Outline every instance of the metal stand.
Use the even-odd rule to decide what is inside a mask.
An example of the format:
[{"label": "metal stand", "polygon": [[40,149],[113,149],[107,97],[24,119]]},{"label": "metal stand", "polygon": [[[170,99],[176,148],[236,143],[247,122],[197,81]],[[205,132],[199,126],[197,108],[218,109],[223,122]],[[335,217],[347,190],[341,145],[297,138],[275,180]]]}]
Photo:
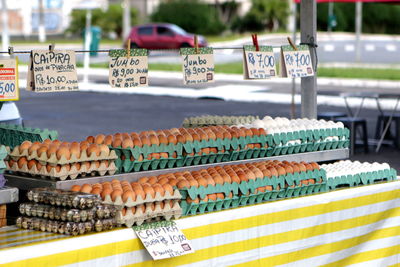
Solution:
[{"label": "metal stand", "polygon": [[126,180],[130,182],[137,181],[139,178],[147,176],[155,176],[167,173],[190,171],[192,171],[218,166],[251,163],[270,160],[277,160],[316,162],[344,159],[349,157],[349,149],[334,149],[336,150],[331,150],[316,152],[311,152],[278,156],[245,160],[199,165],[168,169],[157,170],[128,173],[106,176],[101,176],[84,178],[80,178],[73,180],[60,181],[29,177],[11,174],[5,174],[9,185],[17,187],[22,190],[28,190],[32,188],[44,187],[48,187],[60,189],[69,189],[74,185],[78,185],[99,183],[115,179],[122,180]]}]

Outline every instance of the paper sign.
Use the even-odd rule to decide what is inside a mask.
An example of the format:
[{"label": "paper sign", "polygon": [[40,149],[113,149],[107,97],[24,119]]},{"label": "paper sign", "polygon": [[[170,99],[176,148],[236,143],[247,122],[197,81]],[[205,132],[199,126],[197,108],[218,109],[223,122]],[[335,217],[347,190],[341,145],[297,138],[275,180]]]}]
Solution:
[{"label": "paper sign", "polygon": [[33,50],[31,53],[29,66],[27,90],[31,90],[37,92],[43,92],[74,91],[78,90],[78,82],[76,70],[76,65],[75,52],[66,50],[56,50],[52,51],[46,50]]},{"label": "paper sign", "polygon": [[183,61],[183,66],[184,84],[198,84],[205,83],[214,82],[214,67],[213,48],[199,48],[198,55],[195,51],[195,48],[181,48],[180,51]]},{"label": "paper sign", "polygon": [[305,45],[295,46],[299,49],[296,51],[289,45],[281,47],[281,73],[282,77],[292,77],[290,78],[302,77],[313,76],[314,74],[311,58],[308,46]]},{"label": "paper sign", "polygon": [[18,75],[18,57],[10,59],[1,59],[0,62],[0,101],[14,101],[19,100],[19,96]]},{"label": "paper sign", "polygon": [[245,45],[244,48],[244,79],[265,79],[276,76],[276,70],[275,59],[272,46],[259,46],[259,51],[256,51],[255,46]]},{"label": "paper sign", "polygon": [[148,86],[148,53],[146,49],[131,49],[129,58],[127,55],[127,50],[121,49],[119,50],[111,50],[109,53],[109,82],[112,87],[121,88],[125,88],[141,86]]},{"label": "paper sign", "polygon": [[193,253],[194,249],[187,238],[180,230],[177,226],[175,222],[171,221],[164,221],[160,222],[150,223],[139,226],[133,227],[134,231],[140,239],[147,250],[154,260],[169,258],[180,256],[186,254]]}]

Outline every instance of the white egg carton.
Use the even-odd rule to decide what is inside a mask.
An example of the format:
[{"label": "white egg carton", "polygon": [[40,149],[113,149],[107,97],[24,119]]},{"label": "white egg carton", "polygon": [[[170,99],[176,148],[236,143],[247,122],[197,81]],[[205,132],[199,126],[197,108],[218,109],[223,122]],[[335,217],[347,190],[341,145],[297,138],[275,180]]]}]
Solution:
[{"label": "white egg carton", "polygon": [[103,201],[104,204],[110,204],[118,206],[132,207],[147,203],[157,202],[167,200],[181,199],[181,195],[178,189],[174,189],[172,196],[170,192],[166,191],[164,196],[163,196],[158,192],[156,192],[154,199],[150,194],[146,194],[146,196],[144,200],[140,195],[136,198],[134,202],[129,196],[126,202],[122,201],[122,196],[117,196],[114,202],[112,200],[110,195],[106,195],[104,200]]},{"label": "white egg carton", "polygon": [[[172,219],[179,219],[182,215],[182,210],[179,205],[178,201],[175,201],[172,207],[168,204],[164,204],[164,208],[161,208],[160,202],[157,202],[156,201],[154,211],[149,203],[136,206],[135,215],[129,207],[124,217],[120,210],[117,214],[117,223],[124,224],[128,227],[132,227],[134,224],[139,225],[143,224],[145,222],[149,222],[162,220],[166,220],[168,221]],[[146,206],[144,213],[141,207],[142,205]]]},{"label": "white egg carton", "polygon": [[94,152],[88,155],[86,150],[81,151],[81,154],[79,158],[74,155],[75,154],[71,155],[70,159],[68,160],[63,156],[59,159],[57,158],[56,153],[51,154],[48,158],[47,153],[43,153],[39,156],[36,150],[29,154],[28,149],[23,150],[21,154],[19,150],[19,146],[16,146],[9,155],[13,160],[17,161],[19,157],[25,156],[29,160],[34,159],[39,161],[43,165],[47,163],[57,165],[62,165],[72,163],[91,161],[106,160],[114,160],[118,158],[118,157],[113,149],[108,152],[102,151],[98,157]]},{"label": "white egg carton", "polygon": [[94,176],[98,175],[102,176],[107,174],[112,175],[116,173],[117,169],[115,164],[112,160],[109,164],[108,168],[105,163],[101,163],[98,168],[94,162],[92,162],[89,168],[82,164],[79,170],[74,166],[70,167],[68,171],[66,166],[61,166],[60,172],[56,172],[55,168],[52,168],[50,172],[48,172],[44,164],[40,170],[38,170],[36,164],[31,167],[33,168],[28,169],[27,163],[22,166],[22,168],[19,168],[17,163],[15,162],[11,168],[7,160],[6,165],[8,170],[19,173],[25,174],[29,174],[32,176],[38,176],[42,178],[51,179],[57,179],[62,181],[70,178],[71,180],[75,179],[79,176],[84,177],[88,175]]}]

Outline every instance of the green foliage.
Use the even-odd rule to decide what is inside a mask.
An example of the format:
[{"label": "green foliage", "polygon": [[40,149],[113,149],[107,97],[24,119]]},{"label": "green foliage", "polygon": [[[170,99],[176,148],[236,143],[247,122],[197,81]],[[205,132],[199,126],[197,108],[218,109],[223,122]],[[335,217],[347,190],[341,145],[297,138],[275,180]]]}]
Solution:
[{"label": "green foliage", "polygon": [[[373,3],[363,3],[363,20],[362,31],[365,33],[376,33],[397,34],[399,33],[400,17],[400,5]],[[337,27],[332,30],[339,31],[355,32],[355,3],[338,3],[334,2],[334,13],[337,19]],[[328,3],[321,3],[317,5],[317,24],[318,30],[325,31],[327,30],[328,11]]]},{"label": "green foliage", "polygon": [[175,24],[192,33],[201,34],[220,34],[225,28],[219,17],[217,10],[215,8],[208,5],[197,0],[171,0],[173,1],[164,2],[159,5],[156,11],[152,14],[151,19],[154,22],[162,22]]},{"label": "green foliage", "polygon": [[277,0],[252,0],[252,6],[248,13],[244,17],[240,18],[236,18],[232,25],[232,29],[238,31],[242,32],[249,31],[261,31],[267,29],[270,31],[276,30],[285,26],[289,12],[289,7],[287,1]]},{"label": "green foliage", "polygon": [[[120,4],[111,4],[106,11],[99,9],[94,9],[92,12],[92,26],[99,26],[102,30],[103,33],[115,32],[120,38],[122,34],[122,20],[123,12],[122,8]],[[85,28],[86,22],[86,11],[82,10],[73,10],[71,15],[72,19],[70,26],[67,31],[76,34],[81,34]],[[131,23],[136,25],[137,21],[137,13],[136,9],[131,8]]]}]

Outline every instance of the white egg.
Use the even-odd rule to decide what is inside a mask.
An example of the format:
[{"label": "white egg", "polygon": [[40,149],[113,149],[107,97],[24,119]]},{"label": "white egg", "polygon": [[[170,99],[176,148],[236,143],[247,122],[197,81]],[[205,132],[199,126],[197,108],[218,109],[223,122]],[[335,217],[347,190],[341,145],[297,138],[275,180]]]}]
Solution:
[{"label": "white egg", "polygon": [[264,128],[264,122],[261,120],[258,119],[254,121],[253,120],[252,124],[254,127],[259,128]]}]

